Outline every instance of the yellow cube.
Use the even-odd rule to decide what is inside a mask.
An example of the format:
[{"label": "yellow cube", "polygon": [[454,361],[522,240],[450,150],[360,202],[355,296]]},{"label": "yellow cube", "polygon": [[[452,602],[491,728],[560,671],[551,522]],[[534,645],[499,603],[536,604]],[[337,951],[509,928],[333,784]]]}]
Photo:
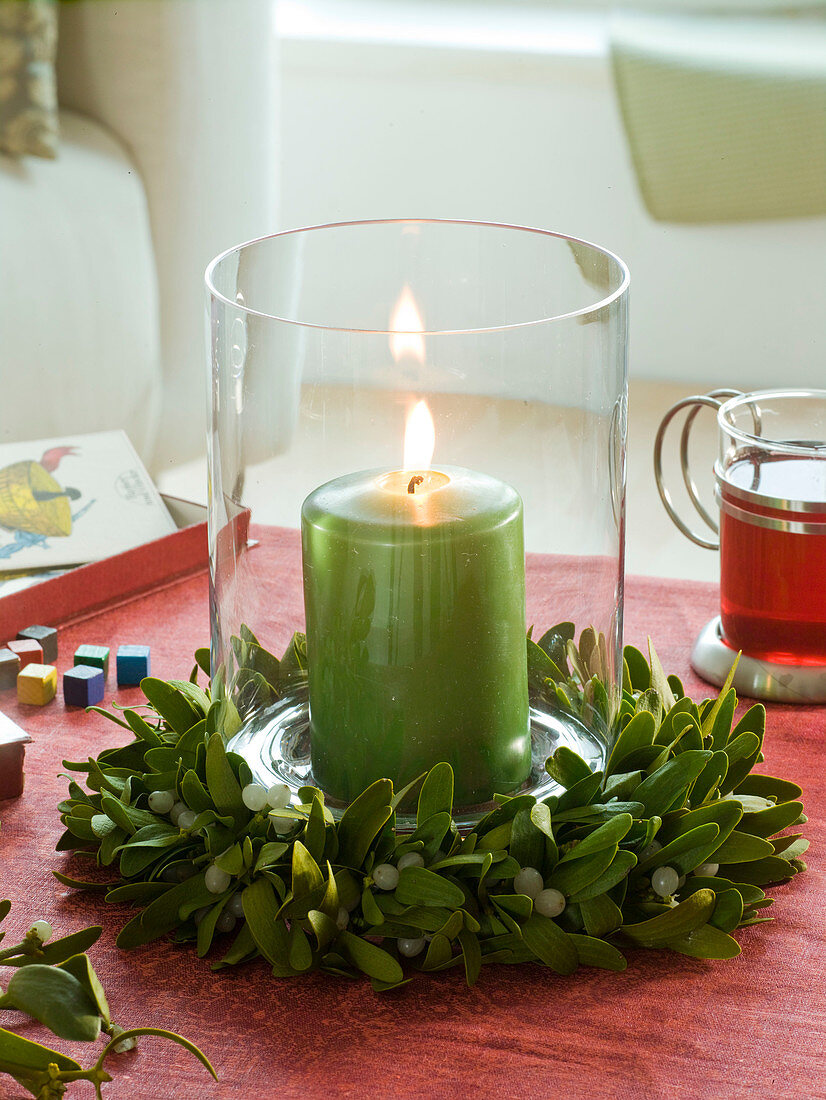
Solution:
[{"label": "yellow cube", "polygon": [[23,668],[18,675],[17,682],[17,691],[18,701],[23,704],[43,706],[50,702],[56,695],[57,685],[57,671],[55,666],[35,663],[30,663]]}]

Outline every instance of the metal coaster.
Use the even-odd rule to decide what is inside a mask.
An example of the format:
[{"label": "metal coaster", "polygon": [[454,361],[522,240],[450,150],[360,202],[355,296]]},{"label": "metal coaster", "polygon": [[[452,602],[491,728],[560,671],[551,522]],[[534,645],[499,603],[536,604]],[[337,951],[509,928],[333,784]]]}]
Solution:
[{"label": "metal coaster", "polygon": [[[309,712],[306,690],[297,691],[258,712],[244,724],[229,742],[228,749],[243,756],[250,767],[255,781],[268,787],[276,783],[284,783],[290,788],[293,805],[298,803],[298,789],[304,785],[315,785],[310,759]],[[529,793],[540,799],[563,790],[545,771],[544,762],[562,745],[569,747],[586,761],[593,771],[603,769],[607,758],[605,742],[574,716],[544,714],[532,707],[530,711],[532,747],[532,766],[529,778],[517,791],[507,792],[511,795]],[[482,805],[467,807],[454,807],[454,819],[459,829],[467,829],[498,804],[494,801]],[[415,808],[410,812],[398,811],[397,824],[401,830],[416,828]],[[341,817],[347,805],[327,797],[326,802],[336,820]]]},{"label": "metal coaster", "polygon": [[[810,666],[797,666],[766,661],[742,654],[732,683],[738,693],[754,698],[780,702],[809,704],[826,702],[826,665]],[[723,639],[720,616],[716,616],[704,627],[698,636],[691,655],[691,666],[702,678],[718,687],[724,683],[737,654]]]}]

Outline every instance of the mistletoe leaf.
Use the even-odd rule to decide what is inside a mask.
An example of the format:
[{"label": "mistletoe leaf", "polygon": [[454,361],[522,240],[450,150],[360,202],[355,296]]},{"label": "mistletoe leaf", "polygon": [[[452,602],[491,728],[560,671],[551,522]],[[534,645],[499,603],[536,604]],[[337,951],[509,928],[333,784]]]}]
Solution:
[{"label": "mistletoe leaf", "polygon": [[575,947],[580,965],[596,967],[621,972],[627,968],[627,961],[617,948],[601,939],[589,935],[571,934],[569,937]]},{"label": "mistletoe leaf", "polygon": [[50,941],[44,944],[37,955],[26,955],[4,960],[4,965],[11,965],[23,967],[35,964],[58,965],[76,954],[84,952],[98,940],[103,930],[101,926],[93,926]]},{"label": "mistletoe leaf", "polygon": [[618,851],[616,843],[610,847],[602,849],[589,856],[566,863],[559,862],[548,880],[548,887],[556,889],[567,896],[578,894],[595,881],[610,867]]},{"label": "mistletoe leaf", "polygon": [[324,885],[324,877],[319,866],[306,847],[298,839],[293,843],[292,860],[292,881],[293,897],[302,898],[316,891]]},{"label": "mistletoe leaf", "polygon": [[661,817],[668,811],[683,801],[690,786],[700,774],[711,756],[708,750],[689,750],[671,760],[644,780],[635,791],[635,799],[643,804],[644,816],[656,815]]},{"label": "mistletoe leaf", "polygon": [[403,981],[404,975],[399,962],[383,949],[346,931],[340,933],[338,943],[342,951],[358,969],[370,977],[382,982],[394,984]]},{"label": "mistletoe leaf", "polygon": [[[518,862],[521,867],[528,867],[541,868],[545,852],[545,835],[534,823],[533,816],[538,807],[522,808],[513,818],[510,846],[510,854]],[[542,808],[548,813],[548,822],[550,822],[550,814],[546,806]]]},{"label": "mistletoe leaf", "polygon": [[241,788],[228,760],[223,738],[219,733],[213,733],[207,742],[205,770],[207,789],[217,811],[221,814],[230,815],[237,824],[248,819],[250,815],[242,799]]},{"label": "mistletoe leaf", "polygon": [[673,866],[680,874],[687,873],[708,859],[718,846],[720,829],[716,822],[709,821],[678,835],[664,846],[640,862],[637,868],[638,873],[643,874],[658,866]]},{"label": "mistletoe leaf", "polygon": [[29,1077],[35,1072],[47,1070],[50,1064],[56,1065],[61,1072],[81,1071],[81,1067],[78,1062],[62,1053],[25,1038],[0,1027],[0,1061],[3,1067],[3,1071],[21,1077]]},{"label": "mistletoe leaf", "polygon": [[452,960],[452,948],[449,940],[445,935],[435,934],[428,947],[422,969],[428,971],[440,969]]},{"label": "mistletoe leaf", "polygon": [[765,798],[778,803],[799,799],[802,793],[801,788],[795,783],[768,776],[752,773],[741,780],[734,789],[735,795],[754,795]]},{"label": "mistletoe leaf", "polygon": [[108,1027],[111,1021],[109,1005],[102,986],[95,972],[90,959],[87,954],[77,954],[59,964],[59,968],[64,970],[73,975],[82,984],[103,1022],[103,1025]]},{"label": "mistletoe leaf", "polygon": [[651,686],[657,693],[661,699],[666,710],[670,711],[676,701],[670,685],[662,667],[650,637],[648,638],[649,658],[651,673]]},{"label": "mistletoe leaf", "polygon": [[213,901],[216,897],[204,886],[204,874],[200,873],[170,888],[164,893],[150,902],[148,906],[122,929],[116,941],[118,946],[126,949],[141,946],[173,930],[181,922],[180,910],[188,903],[193,911]]},{"label": "mistletoe leaf", "polygon": [[63,884],[76,889],[80,889],[101,892],[108,890],[112,883],[94,881],[80,880],[68,876],[56,871],[51,872],[57,880]]},{"label": "mistletoe leaf", "polygon": [[621,909],[607,894],[602,893],[597,896],[579,902],[586,931],[590,937],[596,937],[601,938],[609,935],[621,927],[623,918]]},{"label": "mistletoe leaf", "polygon": [[451,828],[452,820],[450,813],[442,811],[426,819],[417,828],[410,838],[411,842],[421,842],[420,852],[426,862],[430,862],[439,852],[445,837]]},{"label": "mistletoe leaf", "polygon": [[611,752],[606,769],[606,775],[610,775],[619,770],[626,771],[631,769],[625,766],[619,767],[629,755],[636,750],[650,748],[653,744],[656,727],[654,715],[647,711],[643,710],[634,715],[620,733]]},{"label": "mistletoe leaf", "polygon": [[267,960],[274,966],[283,966],[287,959],[289,950],[288,934],[285,923],[278,918],[279,906],[273,886],[266,878],[258,878],[243,890],[242,903],[247,924],[258,948]]},{"label": "mistletoe leaf", "polygon": [[727,774],[729,765],[729,758],[724,750],[713,751],[711,758],[707,763],[692,787],[692,804],[696,806],[708,801],[716,795]]},{"label": "mistletoe leaf", "polygon": [[739,926],[743,916],[744,906],[742,896],[738,890],[732,888],[718,893],[715,907],[709,923],[725,932],[729,933]]},{"label": "mistletoe leaf", "polygon": [[445,812],[449,815],[453,805],[454,775],[451,765],[443,762],[436,765],[427,773],[420,792],[417,813],[417,823],[419,827],[426,821],[435,815]]},{"label": "mistletoe leaf", "polygon": [[[721,786],[721,793],[725,795],[736,788],[747,777],[761,757],[762,744],[765,732],[766,714],[765,707],[761,704],[754,704],[742,717],[732,732],[730,741],[735,741],[742,733],[752,733],[758,737],[758,745],[751,754],[744,756],[730,764],[725,782]],[[788,795],[780,801],[796,797],[798,795]]]},{"label": "mistletoe leaf", "polygon": [[607,848],[615,848],[623,839],[631,828],[633,821],[632,815],[628,813],[620,813],[603,824],[579,842],[577,846],[561,857],[560,865],[575,859],[581,859]]},{"label": "mistletoe leaf", "polygon": [[726,691],[722,692],[704,719],[701,727],[703,735],[710,738],[710,746],[713,750],[726,749],[731,733],[732,722],[737,704],[737,696],[734,688],[730,688]]},{"label": "mistletoe leaf", "polygon": [[478,979],[481,967],[481,950],[477,936],[471,931],[464,929],[457,934],[464,961],[467,985],[471,988]]},{"label": "mistletoe leaf", "polygon": [[199,721],[204,716],[194,709],[189,699],[177,685],[152,677],[145,677],[141,683],[141,690],[157,712],[176,733],[183,734]]},{"label": "mistletoe leaf", "polygon": [[803,811],[803,804],[799,801],[791,801],[771,806],[756,812],[745,812],[739,824],[740,831],[763,837],[768,837],[800,821]]},{"label": "mistletoe leaf", "polygon": [[101,1027],[101,1018],[95,1003],[83,985],[74,975],[63,969],[43,964],[35,964],[19,969],[12,975],[5,993],[0,999],[0,1008],[14,1008],[38,1020],[56,1035],[67,1040],[92,1041],[97,1040]]},{"label": "mistletoe leaf", "polygon": [[248,924],[244,921],[232,945],[225,955],[218,961],[212,964],[212,970],[218,970],[228,966],[235,965],[250,960],[258,955],[258,948]]},{"label": "mistletoe leaf", "polygon": [[782,882],[796,874],[797,870],[792,863],[778,856],[773,855],[745,863],[730,864],[724,866],[725,873],[734,881],[760,886]]},{"label": "mistletoe leaf", "polygon": [[579,960],[577,949],[571,937],[551,919],[534,913],[521,927],[521,933],[524,943],[536,956],[544,964],[562,975],[571,974],[577,967]]},{"label": "mistletoe leaf", "polygon": [[447,879],[425,868],[413,866],[403,867],[399,875],[399,880],[393,896],[404,905],[426,905],[456,909],[464,904],[465,896],[461,888]]},{"label": "mistletoe leaf", "polygon": [[215,805],[203,783],[195,770],[188,768],[181,781],[181,794],[186,805],[197,813],[215,809]]},{"label": "mistletoe leaf", "polygon": [[591,769],[585,761],[568,747],[563,745],[558,748],[553,755],[545,762],[545,769],[551,777],[564,788],[571,788],[580,781],[590,779],[592,775]]},{"label": "mistletoe leaf", "polygon": [[774,849],[771,843],[764,839],[735,829],[724,842],[713,851],[714,861],[720,864],[728,864],[754,861],[765,857],[774,855]]},{"label": "mistletoe leaf", "polygon": [[738,943],[724,931],[712,924],[706,924],[684,935],[675,938],[669,941],[667,945],[670,949],[682,954],[701,959],[711,959],[724,960],[734,958],[740,955],[741,949]]},{"label": "mistletoe leaf", "polygon": [[717,900],[713,891],[700,889],[673,908],[643,922],[623,925],[622,933],[641,946],[654,948],[668,946],[674,941],[683,938],[703,925],[712,915]]},{"label": "mistletoe leaf", "polygon": [[623,652],[624,661],[628,670],[630,683],[633,690],[641,692],[645,692],[651,685],[651,670],[645,657],[637,648],[631,645],[625,645]]},{"label": "mistletoe leaf", "polygon": [[339,850],[340,861],[347,866],[356,869],[361,867],[373,842],[386,823],[390,820],[392,813],[391,802],[393,794],[393,786],[389,780],[381,779],[373,783],[352,802],[342,816],[338,826]]},{"label": "mistletoe leaf", "polygon": [[570,901],[574,903],[580,903],[603,896],[626,878],[637,862],[637,858],[632,852],[619,850],[607,868],[595,879],[588,885],[571,895]]}]

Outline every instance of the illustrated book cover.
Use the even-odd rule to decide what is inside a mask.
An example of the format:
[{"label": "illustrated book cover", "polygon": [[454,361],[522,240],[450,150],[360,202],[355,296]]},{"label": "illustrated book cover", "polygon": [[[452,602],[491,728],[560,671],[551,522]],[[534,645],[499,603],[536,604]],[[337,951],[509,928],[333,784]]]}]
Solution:
[{"label": "illustrated book cover", "polygon": [[14,580],[31,571],[54,570],[95,561],[124,551],[176,531],[175,524],[143,464],[124,431],[111,431],[0,445],[0,579],[15,587]]}]

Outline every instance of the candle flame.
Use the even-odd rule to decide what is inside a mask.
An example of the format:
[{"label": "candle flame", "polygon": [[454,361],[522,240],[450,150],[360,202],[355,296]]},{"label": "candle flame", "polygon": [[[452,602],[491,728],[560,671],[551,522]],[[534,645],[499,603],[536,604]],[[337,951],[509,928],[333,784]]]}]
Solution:
[{"label": "candle flame", "polygon": [[419,311],[409,286],[405,285],[399,297],[390,320],[390,348],[394,359],[397,363],[406,358],[412,358],[422,364],[425,358],[424,325]]},{"label": "candle flame", "polygon": [[435,429],[432,416],[425,400],[420,400],[408,414],[405,433],[403,470],[408,471],[430,469],[435,447]]}]

